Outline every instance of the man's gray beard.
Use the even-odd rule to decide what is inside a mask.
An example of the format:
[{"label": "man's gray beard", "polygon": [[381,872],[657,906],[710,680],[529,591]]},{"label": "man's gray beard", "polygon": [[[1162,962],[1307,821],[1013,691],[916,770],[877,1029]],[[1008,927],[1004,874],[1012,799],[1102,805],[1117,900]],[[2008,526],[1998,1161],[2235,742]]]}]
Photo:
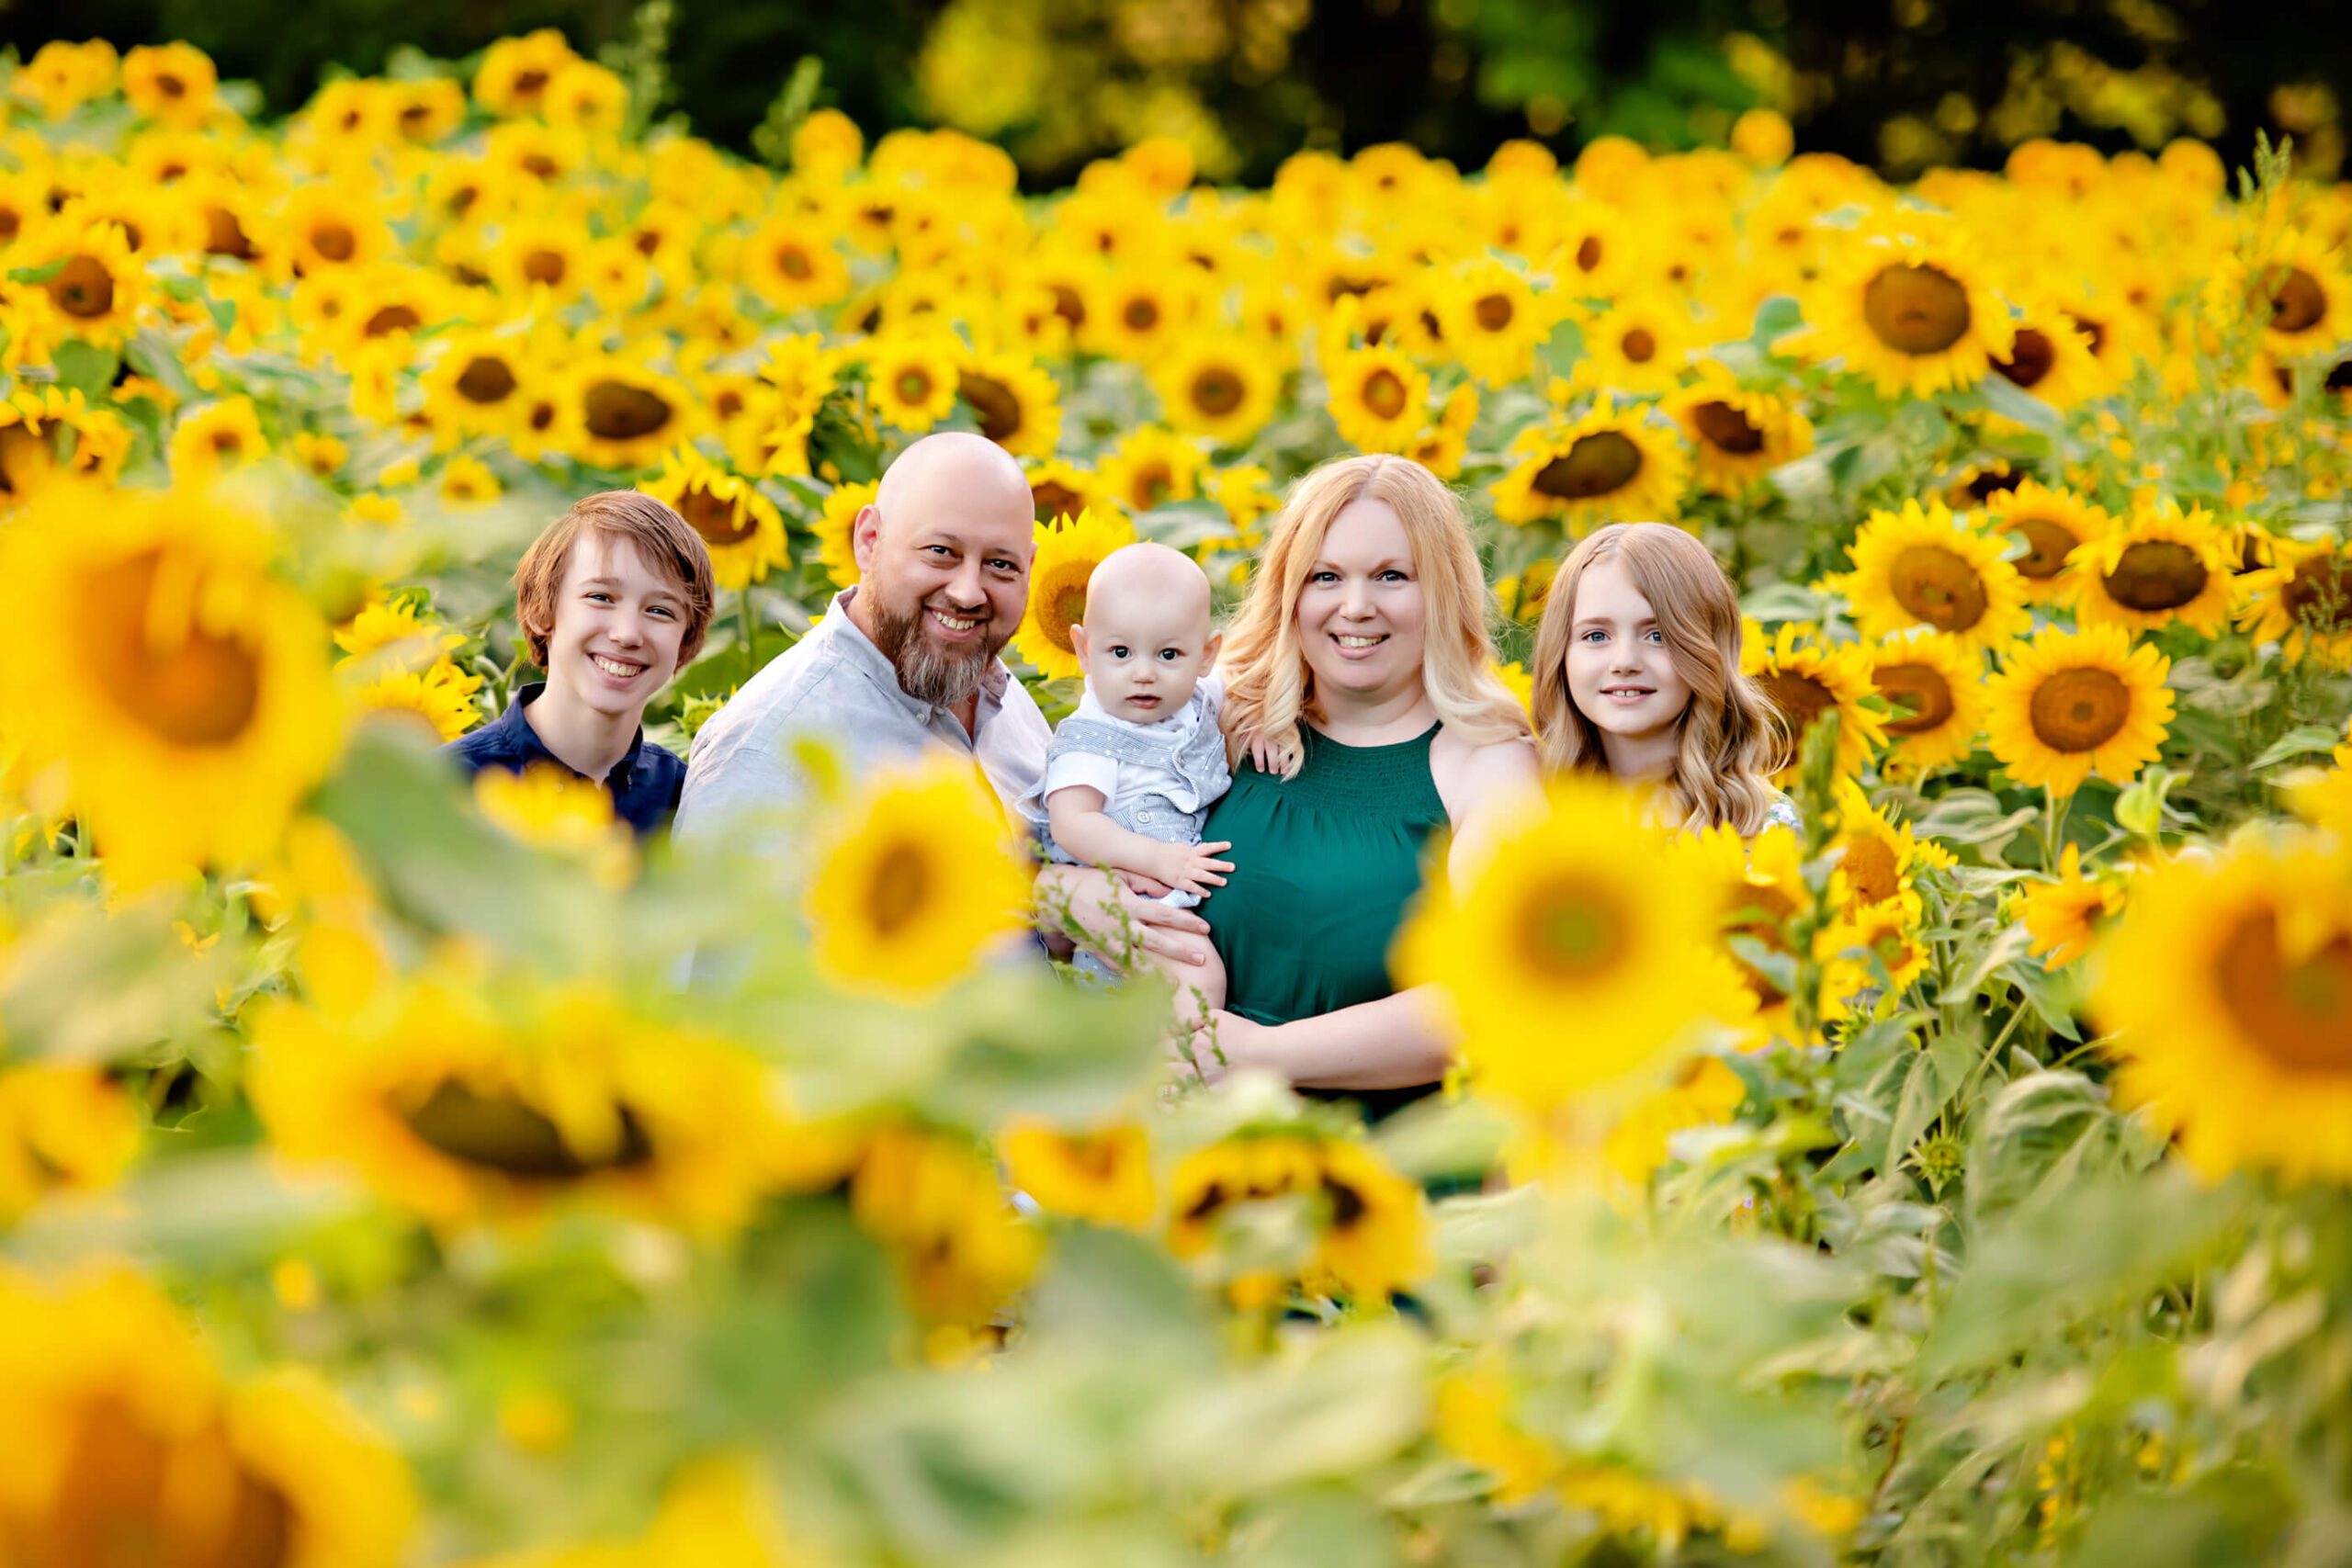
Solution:
[{"label": "man's gray beard", "polygon": [[919,604],[911,615],[899,615],[877,597],[874,608],[875,643],[891,662],[902,690],[910,697],[935,707],[956,707],[977,691],[1005,639],[989,640],[987,623],[983,623],[981,638],[963,647],[937,648],[919,625],[924,611]]}]

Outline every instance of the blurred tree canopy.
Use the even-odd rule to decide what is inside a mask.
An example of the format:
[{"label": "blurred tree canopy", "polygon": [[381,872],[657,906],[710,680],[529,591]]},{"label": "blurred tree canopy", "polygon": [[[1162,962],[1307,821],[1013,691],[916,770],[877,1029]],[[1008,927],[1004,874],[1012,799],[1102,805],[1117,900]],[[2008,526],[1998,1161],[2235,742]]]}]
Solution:
[{"label": "blurred tree canopy", "polygon": [[[1901,175],[1935,162],[1996,165],[2018,141],[2053,135],[2118,150],[2193,134],[2244,164],[2257,126],[2291,135],[2312,173],[2338,173],[2346,154],[2337,84],[2352,83],[2352,38],[2324,0],[2229,7],[2215,0],[1669,0],[1599,6],[1570,0],[671,0],[668,113],[684,114],[698,133],[744,151],[798,61],[821,62],[816,101],[842,108],[866,128],[951,124],[1007,144],[1036,187],[1063,184],[1086,159],[1156,133],[1187,141],[1205,176],[1258,182],[1302,145],[1344,152],[1395,139],[1475,167],[1505,138],[1531,135],[1566,154],[1597,135],[1621,131],[1658,149],[1721,140],[1736,112],[1759,105],[1787,113],[1804,148],[1838,152]],[[104,37],[120,46],[183,38],[212,54],[225,77],[254,79],[273,112],[297,105],[333,70],[379,73],[401,45],[460,62],[497,37],[555,25],[584,53],[624,47],[637,27],[631,0],[85,0],[73,7],[17,4],[0,10],[0,39],[27,54],[51,37]]]}]

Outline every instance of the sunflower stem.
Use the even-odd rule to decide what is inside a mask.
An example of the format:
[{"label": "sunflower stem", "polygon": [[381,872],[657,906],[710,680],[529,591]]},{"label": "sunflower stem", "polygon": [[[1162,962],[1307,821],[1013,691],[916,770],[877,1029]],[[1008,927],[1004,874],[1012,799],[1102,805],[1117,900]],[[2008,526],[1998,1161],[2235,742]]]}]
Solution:
[{"label": "sunflower stem", "polygon": [[2062,794],[2046,785],[2046,818],[2044,830],[2044,871],[2054,878],[2059,873],[2063,840],[2073,792]]},{"label": "sunflower stem", "polygon": [[744,679],[748,682],[759,670],[756,648],[757,622],[752,601],[752,587],[747,583],[738,593],[738,624],[739,642],[743,651],[744,664]]}]

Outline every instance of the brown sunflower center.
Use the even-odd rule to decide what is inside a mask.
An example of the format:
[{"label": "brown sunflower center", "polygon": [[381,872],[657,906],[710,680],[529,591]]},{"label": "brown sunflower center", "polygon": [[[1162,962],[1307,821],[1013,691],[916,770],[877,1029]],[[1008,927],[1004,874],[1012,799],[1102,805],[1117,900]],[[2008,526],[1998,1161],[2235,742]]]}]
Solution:
[{"label": "brown sunflower center", "polygon": [[1322,1184],[1330,1203],[1331,1227],[1336,1232],[1347,1232],[1360,1223],[1370,1209],[1362,1194],[1354,1186],[1327,1173]]},{"label": "brown sunflower center", "polygon": [[47,289],[55,306],[66,314],[85,321],[104,316],[113,308],[116,282],[103,261],[86,254],[77,254],[68,259],[59,272],[48,281]]},{"label": "brown sunflower center", "polygon": [[1011,440],[1021,431],[1024,423],[1022,402],[1012,389],[1000,380],[967,370],[959,374],[957,394],[972,410],[984,435],[1001,444]]},{"label": "brown sunflower center", "polygon": [[2052,519],[2031,516],[2011,518],[2006,525],[2006,531],[2018,536],[2027,546],[2027,554],[2011,563],[2022,577],[2037,581],[2053,578],[2061,571],[2078,541],[2070,530]]},{"label": "brown sunflower center", "polygon": [[109,697],[138,725],[169,743],[190,747],[223,746],[246,733],[259,706],[264,666],[259,651],[243,640],[187,626],[167,642],[151,634],[154,595],[163,567],[161,551],[151,551],[95,570],[85,581],[84,623],[93,634],[90,667]]},{"label": "brown sunflower center", "polygon": [[2296,333],[2310,330],[2324,318],[2327,309],[2327,293],[2319,280],[2304,268],[2291,266],[2275,270],[2270,297],[2271,328],[2283,333]]},{"label": "brown sunflower center", "polygon": [[1129,299],[1123,308],[1122,320],[1128,330],[1137,333],[1148,333],[1159,325],[1161,315],[1160,308],[1156,300],[1147,297]]},{"label": "brown sunflower center", "polygon": [[1656,337],[1645,329],[1636,327],[1624,333],[1621,341],[1621,351],[1627,360],[1635,364],[1645,364],[1657,356],[1657,347]]},{"label": "brown sunflower center", "polygon": [[1073,327],[1083,326],[1087,313],[1083,297],[1076,288],[1069,285],[1057,283],[1048,286],[1054,297],[1054,313]]},{"label": "brown sunflower center", "polygon": [[1765,443],[1765,434],[1741,411],[1720,400],[1711,400],[1694,406],[1690,417],[1702,439],[1710,446],[1724,453],[1740,457],[1750,456],[1761,450]]},{"label": "brown sunflower center", "polygon": [[1856,839],[1847,845],[1840,864],[1856,900],[1864,904],[1878,904],[1896,897],[1901,890],[1899,863],[1893,845],[1886,839],[1872,835]]},{"label": "brown sunflower center", "polygon": [[2339,931],[2304,955],[2290,959],[2280,942],[2276,912],[2266,908],[2248,915],[2236,925],[2217,953],[2212,971],[2224,1007],[2255,1049],[2287,1072],[2339,1077],[2352,1070],[2352,935]]},{"label": "brown sunflower center", "polygon": [[490,355],[478,355],[470,360],[455,381],[456,389],[466,400],[481,405],[497,404],[513,394],[518,384],[514,372],[502,359]]},{"label": "brown sunflower center", "polygon": [[1217,367],[1205,369],[1195,376],[1189,389],[1190,400],[1197,411],[1211,417],[1225,417],[1236,412],[1244,400],[1245,388],[1240,376],[1227,367]]},{"label": "brown sunflower center", "polygon": [[671,423],[675,413],[669,402],[653,390],[613,378],[592,383],[583,398],[584,422],[589,433],[601,439],[628,442],[660,433]]},{"label": "brown sunflower center", "polygon": [[2102,579],[2106,592],[2116,604],[2143,613],[2175,610],[2194,601],[2208,586],[2209,570],[2197,552],[2185,544],[2168,540],[2150,540],[2132,544],[2122,552],[2114,569]]},{"label": "brown sunflower center", "polygon": [[1480,298],[1473,306],[1473,315],[1480,329],[1491,333],[1498,333],[1507,330],[1516,319],[1516,305],[1507,294],[1490,293]]},{"label": "brown sunflower center", "polygon": [[1758,682],[1785,724],[1790,742],[1790,756],[1814,723],[1825,713],[1838,706],[1834,694],[1818,680],[1798,671],[1771,671],[1758,676]]},{"label": "brown sunflower center", "polygon": [[340,223],[329,221],[319,224],[311,230],[310,238],[312,250],[324,260],[339,263],[350,260],[357,249],[356,236],[351,229]]},{"label": "brown sunflower center", "polygon": [[864,912],[873,933],[886,941],[898,935],[919,916],[935,892],[933,862],[921,845],[904,839],[893,841],[877,859],[865,892]]},{"label": "brown sunflower center", "polygon": [[252,260],[255,251],[237,215],[222,206],[209,205],[205,209],[204,215],[207,231],[204,246],[206,253],[243,260]]},{"label": "brown sunflower center", "polygon": [[905,367],[900,369],[893,382],[894,394],[903,402],[910,404],[919,403],[929,398],[935,383],[930,371],[921,367]]},{"label": "brown sunflower center", "polygon": [[814,266],[808,254],[798,244],[788,244],[779,248],[775,254],[775,260],[777,270],[785,276],[796,282],[804,281],[813,276]]},{"label": "brown sunflower center", "polygon": [[568,273],[568,260],[562,252],[549,248],[534,248],[524,256],[521,271],[529,282],[553,287],[560,284]]},{"label": "brown sunflower center", "polygon": [[1129,498],[1137,511],[1150,511],[1167,501],[1174,491],[1174,476],[1168,463],[1154,460],[1136,469],[1130,482]]},{"label": "brown sunflower center", "polygon": [[736,503],[714,494],[698,485],[688,488],[680,497],[679,513],[710,547],[718,547],[740,544],[757,534],[760,523],[748,506],[738,511]]},{"label": "brown sunflower center", "polygon": [[[0,1523],[0,1543],[14,1562],[108,1567],[119,1564],[187,1565],[190,1568],[281,1568],[296,1556],[294,1509],[283,1492],[246,1466],[216,1420],[191,1430],[159,1431],[151,1417],[109,1393],[81,1404],[61,1434],[61,1466],[46,1510]],[[204,1477],[208,1508],[198,1514],[187,1506],[187,1478]]]},{"label": "brown sunflower center", "polygon": [[2352,563],[2341,555],[2315,557],[2299,564],[2281,592],[2283,604],[2294,624],[2305,627],[2337,632],[2352,628]]},{"label": "brown sunflower center", "polygon": [[1083,508],[1085,499],[1069,487],[1057,480],[1047,479],[1033,486],[1034,511],[1037,521],[1051,524],[1063,517],[1074,515]]},{"label": "brown sunflower center", "polygon": [[1521,956],[1532,971],[1548,979],[1576,983],[1603,973],[1623,953],[1627,944],[1626,912],[1611,890],[1568,874],[1532,888],[1517,923]]},{"label": "brown sunflower center", "polygon": [[1915,618],[1946,631],[1962,632],[1975,626],[1989,607],[1985,586],[1976,569],[1957,552],[1937,545],[1911,545],[1899,551],[1889,570],[1889,590],[1898,604]]},{"label": "brown sunflower center", "polygon": [[418,1139],[453,1161],[526,1180],[572,1180],[602,1169],[623,1169],[645,1164],[653,1157],[653,1145],[638,1118],[628,1106],[616,1106],[616,1134],[612,1147],[589,1157],[572,1147],[555,1122],[538,1110],[507,1094],[485,1094],[456,1079],[442,1079],[418,1104],[395,1109],[401,1120]]},{"label": "brown sunflower center", "polygon": [[2055,751],[2072,754],[2092,751],[2120,733],[2130,717],[2132,703],[2130,690],[2119,676],[2102,668],[2069,668],[2053,672],[2036,688],[2030,703],[2030,722],[2036,738]]},{"label": "brown sunflower center", "polygon": [[1363,386],[1363,400],[1369,411],[1381,419],[1394,419],[1402,413],[1407,402],[1407,389],[1401,378],[1390,369],[1384,367],[1374,370]]},{"label": "brown sunflower center", "polygon": [[537,69],[526,69],[517,73],[513,82],[512,91],[516,97],[530,97],[540,94],[548,84],[550,77],[547,71]]},{"label": "brown sunflower center", "polygon": [[1994,369],[2020,388],[2030,389],[2047,376],[2055,364],[2056,349],[2048,335],[2030,326],[2017,330],[2011,355],[2007,360],[1994,360]]},{"label": "brown sunflower center", "polygon": [[1905,264],[1887,266],[1873,276],[1863,290],[1863,317],[1870,331],[1886,346],[1906,355],[1924,355],[1942,352],[1960,341],[1971,328],[1972,311],[1965,288],[1947,272],[1929,265]]},{"label": "brown sunflower center", "polygon": [[1645,465],[1642,450],[1630,437],[1617,431],[1596,431],[1578,438],[1566,454],[1549,460],[1534,478],[1532,487],[1540,493],[1566,500],[1584,500],[1609,495],[1634,482]]},{"label": "brown sunflower center", "polygon": [[1956,710],[1955,697],[1945,676],[1933,666],[1911,661],[1879,665],[1873,673],[1877,692],[1892,705],[1906,710],[1909,716],[1885,720],[1884,728],[1898,735],[1917,735],[1932,731],[1952,717]]},{"label": "brown sunflower center", "polygon": [[380,308],[369,316],[363,328],[363,335],[371,338],[386,335],[394,332],[413,330],[422,324],[422,316],[408,305],[394,304]]}]

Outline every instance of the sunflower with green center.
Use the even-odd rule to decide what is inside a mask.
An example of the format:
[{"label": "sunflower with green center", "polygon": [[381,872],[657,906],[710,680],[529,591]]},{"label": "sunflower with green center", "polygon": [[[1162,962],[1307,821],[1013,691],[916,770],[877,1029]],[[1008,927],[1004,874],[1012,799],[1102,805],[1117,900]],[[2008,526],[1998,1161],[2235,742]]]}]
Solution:
[{"label": "sunflower with green center", "polygon": [[669,506],[692,527],[708,549],[718,586],[739,591],[789,564],[789,546],[779,509],[750,479],[713,463],[691,445],[683,444],[667,454],[661,471],[636,487]]},{"label": "sunflower with green center", "polygon": [[[1458,886],[1432,885],[1403,923],[1391,955],[1397,985],[1439,987],[1461,1028],[1463,1061],[1478,1090],[1535,1113],[1653,1081],[1666,1060],[1708,1022],[1740,1011],[1729,973],[1706,961],[1718,924],[1719,892],[1695,849],[1642,827],[1631,797],[1607,782],[1576,774],[1552,783],[1543,810],[1527,812],[1501,834],[1487,863]],[[1526,1023],[1540,1017],[1577,1018],[1582,1046],[1564,1052]]]},{"label": "sunflower with green center", "polygon": [[1834,765],[1840,774],[1856,773],[1872,750],[1885,742],[1883,719],[1861,704],[1873,693],[1871,655],[1858,644],[1823,644],[1810,628],[1785,623],[1770,637],[1749,622],[1743,628],[1742,670],[1760,686],[1779,716],[1786,739],[1776,777],[1784,784],[1793,773],[1804,736],[1824,715],[1834,710],[1840,717]]},{"label": "sunflower with green center", "polygon": [[1913,233],[1855,234],[1843,240],[1807,294],[1801,347],[1814,356],[1839,358],[1848,371],[1871,378],[1883,394],[1921,396],[1973,386],[2015,352],[2015,330],[2007,309],[1971,256],[1953,243]]},{"label": "sunflower with green center", "polygon": [[1893,745],[1882,763],[1915,779],[1968,756],[1983,727],[1984,653],[1946,634],[1915,632],[1883,640],[1871,649],[1873,687],[1894,712],[1881,722]]},{"label": "sunflower with green center", "polygon": [[2022,544],[2023,552],[2010,558],[2029,604],[2055,604],[2070,587],[2064,571],[2076,551],[2105,536],[2113,524],[2108,513],[2071,489],[2047,487],[2033,479],[2025,479],[1992,494],[1984,503],[1984,528],[1988,534],[2011,536]]},{"label": "sunflower with green center", "polygon": [[2131,635],[2117,626],[2096,626],[2075,633],[2051,626],[2010,649],[1999,672],[1988,682],[1988,748],[2019,784],[2069,795],[2093,773],[2113,783],[2125,784],[2157,757],[2175,707],[2175,694],[2164,686],[2170,662],[2151,646],[2133,647]]},{"label": "sunflower with green center", "polygon": [[1504,523],[1519,525],[1555,520],[1578,536],[1603,523],[1624,520],[1673,521],[1679,517],[1690,461],[1679,434],[1637,405],[1621,411],[1605,396],[1586,415],[1571,423],[1533,425],[1511,444],[1515,465],[1491,486],[1496,515]]},{"label": "sunflower with green center", "polygon": [[1965,515],[1955,516],[1938,500],[1925,507],[1909,499],[1899,513],[1873,511],[1848,549],[1854,570],[1829,581],[1847,594],[1856,622],[1866,637],[1883,638],[1917,626],[1946,634],[1975,650],[1999,647],[2029,628],[2030,620],[2016,568],[2003,558],[2003,542],[1971,525]]},{"label": "sunflower with green center", "polygon": [[0,714],[32,764],[64,763],[73,796],[119,886],[134,887],[192,867],[246,864],[269,853],[297,803],[323,777],[341,748],[342,713],[325,668],[326,630],[304,602],[266,571],[272,539],[257,520],[192,491],[85,491],[63,479],[37,491],[0,539],[0,570],[49,619],[0,674]]},{"label": "sunflower with green center", "polygon": [[297,1164],[337,1166],[356,1173],[387,1201],[446,1232],[484,1221],[524,1225],[561,1206],[599,1207],[710,1234],[740,1224],[766,1181],[772,1146],[789,1134],[763,1067],[741,1047],[637,1015],[594,983],[539,986],[516,976],[491,976],[455,956],[378,1006],[350,1016],[330,1016],[295,1002],[274,1001],[254,1020],[253,1097],[277,1155]]},{"label": "sunflower with green center", "polygon": [[1363,453],[1402,453],[1417,439],[1425,423],[1430,378],[1399,350],[1383,344],[1345,351],[1335,356],[1326,375],[1326,406],[1342,439]]},{"label": "sunflower with green center", "polygon": [[1711,494],[1739,497],[1767,472],[1805,455],[1814,447],[1813,425],[1804,413],[1772,393],[1744,388],[1718,361],[1702,362],[1700,381],[1666,398],[1659,407],[1676,422],[1696,454],[1697,480]]},{"label": "sunflower with green center", "polygon": [[972,412],[981,434],[1018,457],[1048,458],[1054,455],[1063,416],[1053,378],[1024,355],[1007,353],[983,354],[967,355],[956,367],[956,395]]},{"label": "sunflower with green center", "polygon": [[2309,657],[2328,670],[2352,669],[2352,548],[2333,538],[2301,540],[2273,536],[2261,542],[2268,564],[2239,579],[2243,602],[2238,622],[2256,643],[2279,642],[2282,658],[2291,664]]},{"label": "sunflower with green center", "polygon": [[2233,600],[2232,552],[2227,534],[2201,506],[2183,513],[2177,502],[2166,497],[2155,504],[2141,506],[2074,553],[2067,569],[2064,599],[2084,628],[2107,625],[2132,633],[2150,633],[2178,621],[2208,637],[2219,637],[2228,625]]},{"label": "sunflower with green center", "polygon": [[831,985],[852,993],[919,1000],[935,996],[971,969],[986,948],[1021,927],[1030,897],[1031,879],[1015,851],[1003,808],[971,765],[946,761],[879,779],[825,835],[826,851],[808,888],[806,902],[818,972]]},{"label": "sunflower with green center", "polygon": [[1083,623],[1088,585],[1095,570],[1111,552],[1136,541],[1134,526],[1111,513],[1099,516],[1089,511],[1056,527],[1040,527],[1030,571],[1028,609],[1013,640],[1018,650],[1047,679],[1081,675],[1070,628]]},{"label": "sunflower with green center", "polygon": [[819,558],[835,589],[854,587],[863,576],[854,555],[854,530],[857,514],[878,499],[879,481],[865,481],[838,485],[827,495],[814,525],[819,540]]},{"label": "sunflower with green center", "polygon": [[868,389],[875,413],[886,423],[912,434],[930,431],[954,412],[957,384],[956,361],[962,352],[959,342],[937,333],[904,331],[877,336],[864,347]]},{"label": "sunflower with green center", "polygon": [[1167,423],[1178,430],[1231,447],[1248,446],[1274,415],[1283,378],[1280,366],[1255,339],[1238,333],[1189,335],[1151,365],[1151,376]]},{"label": "sunflower with green center", "polygon": [[2171,859],[2135,879],[2130,902],[2097,948],[2095,1005],[2119,1067],[2118,1089],[2177,1131],[2182,1151],[2193,1166],[2213,1177],[2250,1166],[2331,1182],[2352,1180],[2352,886],[2341,852],[2301,834],[2237,840],[2216,855]]}]

